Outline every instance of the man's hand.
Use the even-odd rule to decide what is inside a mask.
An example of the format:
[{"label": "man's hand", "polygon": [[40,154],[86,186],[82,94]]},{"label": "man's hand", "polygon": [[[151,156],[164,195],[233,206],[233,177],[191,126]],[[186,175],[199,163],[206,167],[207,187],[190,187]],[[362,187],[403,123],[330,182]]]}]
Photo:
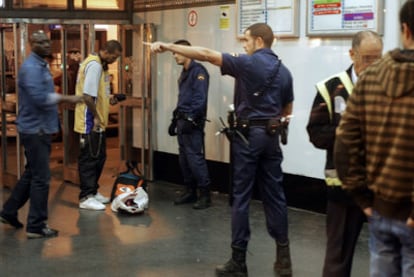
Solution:
[{"label": "man's hand", "polygon": [[176,120],[173,119],[170,124],[168,128],[168,134],[171,136],[176,136],[177,134],[177,124]]},{"label": "man's hand", "polygon": [[410,217],[409,217],[406,222],[406,225],[412,228],[414,228],[414,219],[413,219]]},{"label": "man's hand", "polygon": [[115,97],[110,97],[109,101],[110,103],[110,105],[116,105],[118,103],[118,99]]},{"label": "man's hand", "polygon": [[163,53],[163,52],[167,51],[169,43],[159,42],[155,42],[150,44],[151,52],[154,53]]},{"label": "man's hand", "polygon": [[111,105],[115,105],[120,102],[126,100],[126,95],[121,93],[117,94],[113,94],[110,99],[110,103]]},{"label": "man's hand", "polygon": [[368,207],[364,209],[363,210],[364,214],[368,217],[371,217],[373,212],[372,209],[372,207]]},{"label": "man's hand", "polygon": [[101,122],[99,118],[97,117],[99,116],[95,116],[94,118],[94,122],[93,131],[100,131],[101,127],[100,124],[101,126]]}]

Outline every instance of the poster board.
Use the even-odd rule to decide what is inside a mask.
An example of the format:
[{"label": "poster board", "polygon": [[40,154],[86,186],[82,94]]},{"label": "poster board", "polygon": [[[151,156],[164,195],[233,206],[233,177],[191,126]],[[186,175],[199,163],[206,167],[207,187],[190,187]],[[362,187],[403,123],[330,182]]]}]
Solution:
[{"label": "poster board", "polygon": [[299,0],[239,0],[237,3],[237,36],[241,37],[247,27],[255,23],[264,22],[268,24],[273,30],[275,37],[279,38],[288,37],[299,37],[299,24],[298,20],[299,6]]},{"label": "poster board", "polygon": [[381,35],[383,34],[384,0],[307,0],[307,36],[351,36],[359,31],[366,30],[370,30],[375,31]]}]

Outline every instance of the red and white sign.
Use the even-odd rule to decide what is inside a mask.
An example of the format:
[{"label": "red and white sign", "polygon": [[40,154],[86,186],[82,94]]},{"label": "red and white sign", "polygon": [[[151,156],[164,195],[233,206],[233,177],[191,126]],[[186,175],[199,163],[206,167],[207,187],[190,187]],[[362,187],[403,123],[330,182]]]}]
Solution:
[{"label": "red and white sign", "polygon": [[196,11],[195,10],[191,10],[188,14],[188,25],[192,27],[193,27],[197,24],[198,20],[198,15]]}]

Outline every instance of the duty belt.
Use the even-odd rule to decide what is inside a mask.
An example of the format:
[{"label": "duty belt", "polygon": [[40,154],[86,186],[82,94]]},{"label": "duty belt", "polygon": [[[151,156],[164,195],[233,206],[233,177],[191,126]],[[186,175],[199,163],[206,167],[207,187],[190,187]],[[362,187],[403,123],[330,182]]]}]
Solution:
[{"label": "duty belt", "polygon": [[188,118],[188,113],[181,112],[177,112],[176,115],[176,119],[182,119],[187,120]]},{"label": "duty belt", "polygon": [[[249,120],[245,119],[241,119],[243,120],[238,120],[237,126],[242,127],[246,127],[242,125],[245,124],[247,125],[245,126],[255,127],[259,126],[260,127],[267,127],[269,123],[270,120],[273,120],[271,119],[251,119]],[[281,123],[282,122],[278,119],[273,121],[279,126]]]},{"label": "duty belt", "polygon": [[253,120],[249,120],[249,125],[252,126],[261,126],[266,127],[269,121],[269,119],[251,119]]}]

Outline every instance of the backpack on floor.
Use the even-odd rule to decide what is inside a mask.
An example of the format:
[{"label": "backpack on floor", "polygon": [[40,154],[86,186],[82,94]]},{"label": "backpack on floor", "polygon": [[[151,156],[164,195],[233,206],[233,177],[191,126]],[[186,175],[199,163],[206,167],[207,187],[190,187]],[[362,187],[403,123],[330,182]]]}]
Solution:
[{"label": "backpack on floor", "polygon": [[119,174],[114,183],[111,194],[111,207],[112,211],[117,212],[122,212],[134,214],[141,213],[148,208],[148,201],[149,203],[148,195],[146,191],[147,187],[147,184],[144,177],[143,177],[136,164],[131,162],[126,163],[128,170]]}]

